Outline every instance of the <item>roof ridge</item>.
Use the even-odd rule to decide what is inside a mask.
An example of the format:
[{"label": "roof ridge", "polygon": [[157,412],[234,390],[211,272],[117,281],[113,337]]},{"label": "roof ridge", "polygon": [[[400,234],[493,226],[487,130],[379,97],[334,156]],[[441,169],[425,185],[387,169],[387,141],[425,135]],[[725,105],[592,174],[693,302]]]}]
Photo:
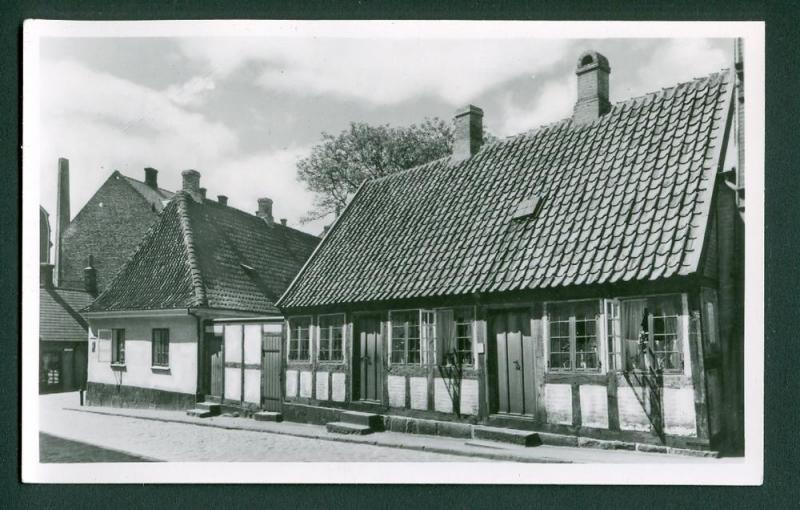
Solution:
[{"label": "roof ridge", "polygon": [[[230,205],[224,205],[212,199],[205,198],[202,203],[203,206],[207,205],[211,205],[215,207],[225,208],[227,210],[231,210],[255,219],[261,220],[261,218],[255,214],[246,211]],[[284,224],[277,223],[273,223],[273,226],[279,226],[307,236],[318,238],[320,237]],[[265,226],[267,225],[264,221]]]},{"label": "roof ridge", "polygon": [[[146,182],[127,175],[117,170],[115,170],[119,175],[127,180],[136,182],[136,183],[148,186]],[[158,186],[154,189],[157,191],[161,191],[172,194],[177,193]]]},{"label": "roof ridge", "polygon": [[612,108],[619,106],[626,106],[633,103],[644,102],[652,98],[668,95],[681,87],[691,85],[696,85],[705,81],[710,81],[716,78],[729,73],[731,68],[722,68],[722,69],[701,77],[696,77],[688,81],[676,83],[668,87],[663,87],[659,90],[652,91],[618,101],[612,104]]},{"label": "roof ridge", "polygon": [[194,305],[201,306],[207,303],[206,295],[199,263],[195,251],[194,239],[188,209],[188,204],[187,200],[193,200],[186,191],[183,190],[176,193],[174,197],[176,203],[179,221],[183,234],[184,246],[186,250],[187,258],[187,262],[189,266],[193,287],[196,299]]}]

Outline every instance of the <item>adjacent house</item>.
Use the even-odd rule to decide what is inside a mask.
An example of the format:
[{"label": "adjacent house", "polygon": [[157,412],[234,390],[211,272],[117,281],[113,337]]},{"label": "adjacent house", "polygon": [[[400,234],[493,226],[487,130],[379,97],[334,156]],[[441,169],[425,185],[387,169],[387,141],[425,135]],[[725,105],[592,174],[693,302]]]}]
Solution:
[{"label": "adjacent house", "polygon": [[434,420],[441,424],[476,424],[557,434],[706,450],[741,443],[742,316],[742,220],[736,209],[735,160],[727,157],[732,137],[735,78],[728,70],[615,104],[609,103],[609,61],[592,51],[580,55],[576,68],[578,95],[571,118],[481,148],[483,111],[471,105],[455,115],[456,135],[452,156],[364,183],[277,304],[287,317],[286,370],[284,415],[319,421],[336,420],[336,408],[383,414],[391,430],[446,430],[447,426],[413,425],[415,420]]},{"label": "adjacent house", "polygon": [[281,395],[283,317],[275,303],[318,243],[318,238],[287,226],[284,220],[274,222],[270,198],[260,198],[255,216],[229,206],[225,196],[207,200],[198,171],[183,171],[183,188],[170,199],[156,222],[112,282],[85,311],[90,327],[89,340],[87,402],[91,405],[190,408],[200,401],[214,402],[244,409],[280,409]]},{"label": "adjacent house", "polygon": [[43,261],[40,265],[40,278],[39,301],[40,306],[39,327],[39,388],[41,393],[72,391],[85,387],[86,380],[87,346],[88,322],[78,313],[93,301],[94,296],[83,289],[56,288],[53,284],[53,265]]},{"label": "adjacent house", "polygon": [[[88,323],[79,314],[107,284],[141,240],[142,236],[157,218],[165,202],[173,194],[158,187],[156,169],[145,168],[145,182],[138,181],[114,171],[73,219],[70,212],[69,161],[63,157],[58,160],[57,203],[54,242],[51,241],[51,224],[48,212],[40,206],[40,390],[48,392],[77,390],[84,387],[86,379],[87,339]],[[56,267],[51,265],[51,246]]]}]

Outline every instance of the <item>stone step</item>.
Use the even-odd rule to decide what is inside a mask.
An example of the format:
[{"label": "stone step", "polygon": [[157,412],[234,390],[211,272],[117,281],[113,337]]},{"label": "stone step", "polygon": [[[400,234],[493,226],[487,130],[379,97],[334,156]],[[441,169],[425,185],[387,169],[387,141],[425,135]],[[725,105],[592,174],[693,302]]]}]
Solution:
[{"label": "stone step", "polygon": [[383,424],[383,417],[380,415],[372,413],[353,411],[343,411],[340,416],[340,420],[343,422],[370,427],[375,430],[381,429]]},{"label": "stone step", "polygon": [[497,450],[508,450],[513,448],[513,445],[506,443],[502,443],[494,441],[482,440],[468,440],[463,444],[470,446],[490,449]]},{"label": "stone step", "polygon": [[346,422],[330,422],[325,425],[328,432],[342,434],[351,434],[364,435],[372,433],[373,429],[367,425],[363,425]]},{"label": "stone step", "polygon": [[538,446],[542,444],[541,440],[537,432],[503,428],[480,426],[473,426],[473,438],[481,440],[512,444],[529,447],[530,446]]},{"label": "stone step", "polygon": [[214,416],[214,414],[210,411],[203,409],[199,409],[195,408],[197,409],[191,409],[186,411],[187,415],[196,417],[200,418],[204,418]]},{"label": "stone step", "polygon": [[266,411],[260,411],[262,412],[257,412],[253,414],[253,418],[257,421],[261,421],[280,422],[282,421],[282,414],[278,412]]},{"label": "stone step", "polygon": [[221,407],[219,403],[205,401],[196,404],[195,408],[197,409],[204,410],[208,411],[215,415],[220,413]]}]

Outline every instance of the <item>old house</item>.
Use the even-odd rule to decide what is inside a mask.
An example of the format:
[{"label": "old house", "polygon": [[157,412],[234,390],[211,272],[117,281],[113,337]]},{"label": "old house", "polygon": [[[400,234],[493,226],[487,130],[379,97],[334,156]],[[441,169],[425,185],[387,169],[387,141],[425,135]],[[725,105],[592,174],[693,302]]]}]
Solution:
[{"label": "old house", "polygon": [[140,181],[114,171],[73,218],[70,214],[69,161],[60,157],[58,173],[57,217],[54,243],[55,281],[58,287],[79,287],[83,285],[84,270],[91,255],[96,273],[97,290],[102,291],[133,252],[144,235],[157,218],[172,193],[159,187],[157,178],[158,170],[145,167],[145,180]]},{"label": "old house", "polygon": [[53,265],[43,261],[40,265],[40,277],[39,300],[40,307],[39,324],[39,385],[40,393],[46,393],[64,391],[73,391],[84,387],[86,380],[87,341],[88,322],[78,313],[95,299],[93,295],[83,289],[56,288],[53,284]]},{"label": "old house", "polygon": [[[69,160],[61,157],[58,162],[57,189],[57,208],[53,243],[51,239],[50,217],[46,210],[40,207],[40,390],[48,392],[57,391],[70,391],[84,387],[86,379],[87,339],[88,323],[79,314],[106,285],[138,244],[144,234],[157,218],[163,203],[173,194],[157,186],[157,170],[150,168],[145,169],[145,182],[139,181],[114,171],[73,219],[70,212]],[[51,246],[56,267],[51,265]]]},{"label": "old house", "polygon": [[299,231],[273,219],[271,199],[260,198],[256,215],[228,206],[225,195],[212,200],[205,197],[198,171],[183,171],[183,188],[168,201],[158,220],[111,283],[85,311],[90,326],[89,341],[87,403],[98,405],[191,408],[198,402],[213,402],[205,408],[217,410],[220,403],[241,408],[279,409],[281,397],[281,345],[283,318],[275,303],[319,241],[316,237]]},{"label": "old house", "polygon": [[471,105],[455,115],[456,137],[452,156],[364,183],[277,305],[287,317],[286,369],[284,414],[290,418],[333,423],[332,430],[353,431],[340,421],[345,409],[384,415],[382,422],[392,430],[465,435],[527,429],[572,445],[585,438],[705,450],[741,443],[740,393],[735,392],[743,376],[736,352],[741,352],[741,246],[735,242],[743,226],[736,209],[734,160],[725,160],[732,134],[734,76],[728,70],[615,104],[609,103],[610,64],[602,54],[586,51],[577,62],[578,95],[571,118],[481,148],[483,111]]}]

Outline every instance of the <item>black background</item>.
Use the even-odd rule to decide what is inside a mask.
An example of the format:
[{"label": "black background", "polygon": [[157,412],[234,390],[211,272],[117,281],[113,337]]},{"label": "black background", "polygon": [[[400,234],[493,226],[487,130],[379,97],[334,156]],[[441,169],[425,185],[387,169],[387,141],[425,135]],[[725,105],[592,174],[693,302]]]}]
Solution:
[{"label": "black background", "polygon": [[[3,115],[0,130],[0,214],[2,229],[0,276],[3,362],[0,366],[0,399],[3,435],[0,451],[0,508],[226,508],[234,505],[255,508],[293,507],[508,508],[539,508],[545,506],[565,508],[785,508],[798,506],[798,394],[798,376],[800,343],[798,321],[798,212],[798,125],[800,97],[800,79],[798,38],[800,11],[792,2],[718,1],[693,2],[671,1],[618,4],[612,1],[450,2],[427,0],[412,2],[268,2],[227,0],[203,2],[65,0],[54,2],[4,2],[0,10],[0,32],[3,41],[0,71],[0,99]],[[167,19],[509,19],[532,20],[651,20],[766,21],[765,282],[765,469],[763,487],[708,487],[428,486],[263,485],[251,486],[165,485],[33,485],[20,483],[20,374],[21,310],[20,306],[21,216],[22,21],[29,18],[86,20]]]}]

